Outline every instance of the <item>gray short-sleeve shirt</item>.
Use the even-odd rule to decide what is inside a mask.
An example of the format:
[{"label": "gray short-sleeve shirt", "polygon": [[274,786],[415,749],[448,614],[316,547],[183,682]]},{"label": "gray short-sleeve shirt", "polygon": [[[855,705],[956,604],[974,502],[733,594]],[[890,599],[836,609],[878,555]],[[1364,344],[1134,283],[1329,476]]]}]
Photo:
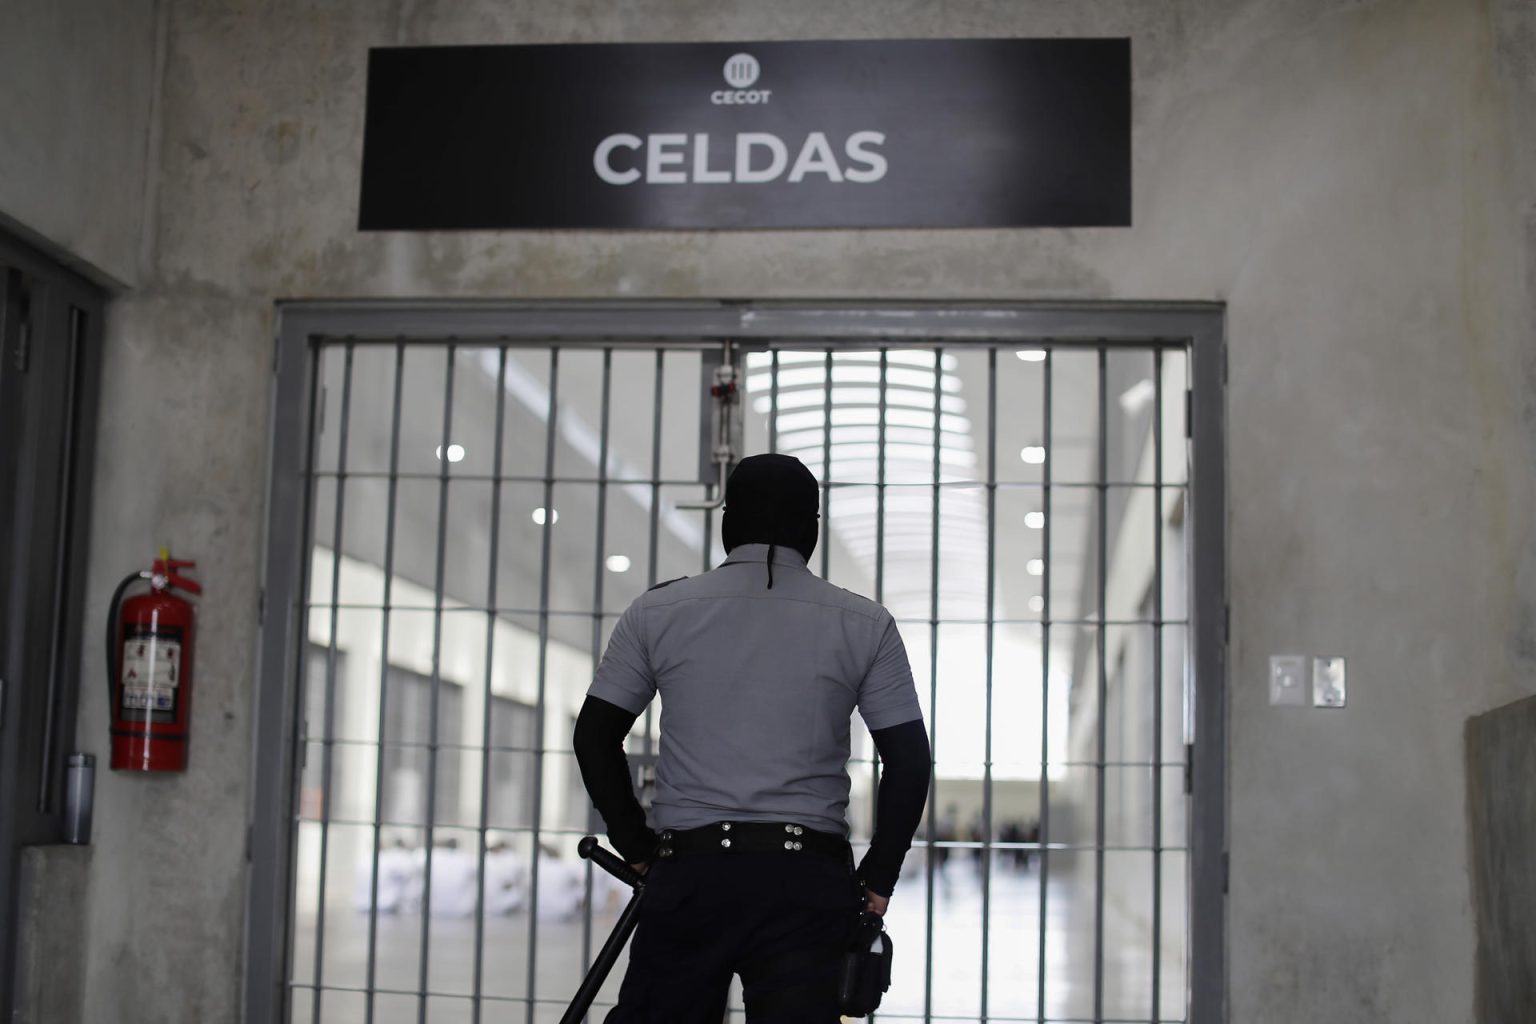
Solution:
[{"label": "gray short-sleeve shirt", "polygon": [[625,611],[615,628],[588,693],[639,715],[656,693],[661,695],[661,737],[652,825],[658,828],[690,828],[723,820],[790,821],[846,835],[851,714],[856,707],[872,732],[923,717],[905,650],[892,616],[883,607],[816,577],[793,549],[774,548],[773,588],[767,588],[767,544],[738,545],[720,568],[646,592]]}]

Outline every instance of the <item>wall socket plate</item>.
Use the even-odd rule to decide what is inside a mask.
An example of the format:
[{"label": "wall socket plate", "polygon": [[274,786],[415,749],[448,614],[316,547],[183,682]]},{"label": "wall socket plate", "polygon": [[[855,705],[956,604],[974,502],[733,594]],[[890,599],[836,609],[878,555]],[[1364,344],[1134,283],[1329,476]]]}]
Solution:
[{"label": "wall socket plate", "polygon": [[1269,660],[1269,701],[1272,706],[1287,706],[1306,707],[1308,700],[1308,658],[1304,655],[1272,655]]},{"label": "wall socket plate", "polygon": [[1313,706],[1325,708],[1342,708],[1346,706],[1347,696],[1346,664],[1344,657],[1314,657],[1312,664],[1312,676]]}]

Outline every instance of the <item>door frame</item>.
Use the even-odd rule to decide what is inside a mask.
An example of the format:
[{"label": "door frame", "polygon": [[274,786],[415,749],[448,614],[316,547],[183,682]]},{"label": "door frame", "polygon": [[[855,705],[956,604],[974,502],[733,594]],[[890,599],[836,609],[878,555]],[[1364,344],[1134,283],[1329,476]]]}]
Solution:
[{"label": "door frame", "polygon": [[832,302],[740,301],[431,302],[379,301],[280,303],[274,356],[260,632],[254,697],[243,1013],[247,1024],[286,1019],[285,951],[290,940],[291,797],[296,775],[294,715],[307,551],[307,441],[318,406],[311,347],[324,339],[440,341],[468,344],[524,340],[622,345],[626,341],[800,340],[875,345],[941,338],[948,348],[974,342],[1181,343],[1189,346],[1189,437],[1194,446],[1188,480],[1190,623],[1194,734],[1190,757],[1189,1024],[1222,1024],[1227,1018],[1227,686],[1228,608],[1226,490],[1226,307],[1216,302]]},{"label": "door frame", "polygon": [[[63,802],[67,757],[75,748],[81,655],[87,635],[83,622],[91,517],[91,501],[106,292],[77,273],[13,235],[0,231],[0,436],[6,443],[0,454],[0,547],[7,555],[8,572],[0,589],[0,844],[0,1009],[8,1018],[16,1006],[21,892],[21,850],[23,846],[61,843],[64,837]],[[15,294],[25,277],[25,313]]]}]

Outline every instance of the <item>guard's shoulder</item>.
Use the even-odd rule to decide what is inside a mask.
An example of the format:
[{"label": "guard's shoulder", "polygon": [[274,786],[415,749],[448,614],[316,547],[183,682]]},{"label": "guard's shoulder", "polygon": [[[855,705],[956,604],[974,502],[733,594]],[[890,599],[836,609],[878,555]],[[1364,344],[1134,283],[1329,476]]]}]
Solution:
[{"label": "guard's shoulder", "polygon": [[673,584],[691,578],[687,576],[684,576],[657,583],[648,588],[647,592],[658,590],[664,588]]},{"label": "guard's shoulder", "polygon": [[845,607],[852,611],[870,618],[878,619],[888,614],[884,607],[870,598],[843,587],[836,587],[843,601]]}]

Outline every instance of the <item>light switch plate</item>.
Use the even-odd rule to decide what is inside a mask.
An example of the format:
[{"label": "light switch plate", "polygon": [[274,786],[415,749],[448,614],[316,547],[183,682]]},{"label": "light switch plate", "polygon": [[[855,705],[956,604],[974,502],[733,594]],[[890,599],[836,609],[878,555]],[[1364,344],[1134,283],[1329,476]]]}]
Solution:
[{"label": "light switch plate", "polygon": [[1330,708],[1342,708],[1346,706],[1347,696],[1346,663],[1343,657],[1315,657],[1313,661],[1313,703],[1315,707]]},{"label": "light switch plate", "polygon": [[1269,698],[1271,706],[1307,706],[1307,658],[1303,655],[1272,655],[1270,659],[1269,682]]}]

